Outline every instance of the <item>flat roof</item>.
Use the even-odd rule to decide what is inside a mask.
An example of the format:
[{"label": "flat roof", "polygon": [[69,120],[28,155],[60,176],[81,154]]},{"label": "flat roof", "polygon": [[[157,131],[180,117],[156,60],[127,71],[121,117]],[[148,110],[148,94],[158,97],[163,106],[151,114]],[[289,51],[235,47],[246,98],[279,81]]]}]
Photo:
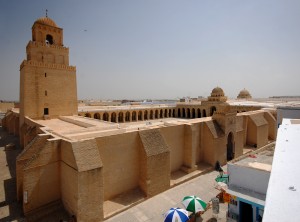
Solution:
[{"label": "flat roof", "polygon": [[261,170],[269,171],[270,172],[272,168],[273,157],[274,153],[274,148],[273,146],[254,154],[250,154],[246,157],[245,158],[235,162],[233,164],[237,165],[242,166],[253,168]]},{"label": "flat roof", "polygon": [[299,167],[300,147],[300,126],[299,121],[296,121],[288,119],[283,119],[282,125],[279,127],[277,136],[276,145],[273,161],[272,169],[267,192],[266,201],[263,219],[263,222],[283,221],[300,221],[300,213],[299,209],[300,203],[300,176],[298,171]]},{"label": "flat roof", "polygon": [[71,140],[78,140],[97,137],[113,135],[146,129],[156,128],[160,127],[193,123],[206,121],[211,119],[211,117],[192,119],[168,118],[143,121],[133,122],[119,123],[115,123],[79,116],[60,116],[59,118],[46,120],[33,120],[37,123],[43,126],[42,129],[56,136]]},{"label": "flat roof", "polygon": [[124,110],[128,111],[133,110],[155,109],[171,108],[175,108],[176,106],[176,104],[141,104],[137,105],[125,105],[107,106],[78,106],[78,112],[87,112],[106,111],[115,111]]}]

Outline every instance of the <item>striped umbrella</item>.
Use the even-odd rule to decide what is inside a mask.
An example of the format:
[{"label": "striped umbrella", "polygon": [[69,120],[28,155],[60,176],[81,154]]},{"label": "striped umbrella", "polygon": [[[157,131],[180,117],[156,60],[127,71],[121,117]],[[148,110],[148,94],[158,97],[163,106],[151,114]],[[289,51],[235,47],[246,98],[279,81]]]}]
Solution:
[{"label": "striped umbrella", "polygon": [[178,208],[172,208],[165,214],[165,218],[164,222],[185,222],[189,220],[188,213],[186,210]]},{"label": "striped umbrella", "polygon": [[195,213],[201,211],[205,211],[207,205],[203,200],[198,197],[194,196],[187,196],[183,198],[182,202],[188,212],[189,211]]}]

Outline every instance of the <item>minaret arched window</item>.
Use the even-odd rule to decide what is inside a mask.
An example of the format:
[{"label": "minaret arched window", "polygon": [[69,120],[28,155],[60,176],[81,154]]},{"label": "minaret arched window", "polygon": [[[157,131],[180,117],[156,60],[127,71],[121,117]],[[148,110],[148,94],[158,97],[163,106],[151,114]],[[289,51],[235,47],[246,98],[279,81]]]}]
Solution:
[{"label": "minaret arched window", "polygon": [[52,45],[54,43],[53,38],[49,33],[46,37],[46,43]]}]

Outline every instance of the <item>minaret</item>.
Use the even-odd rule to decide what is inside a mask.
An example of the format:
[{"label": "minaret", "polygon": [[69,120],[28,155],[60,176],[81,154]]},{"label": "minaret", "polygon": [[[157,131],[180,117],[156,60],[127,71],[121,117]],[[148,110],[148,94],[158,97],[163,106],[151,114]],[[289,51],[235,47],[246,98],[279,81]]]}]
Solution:
[{"label": "minaret", "polygon": [[32,27],[32,39],[27,45],[26,49],[27,59],[22,62],[20,66],[20,126],[22,126],[24,122],[24,118],[27,117],[34,119],[47,119],[55,118],[62,115],[76,115],[78,111],[77,104],[76,66],[69,66],[69,49],[63,45],[63,29],[58,27],[54,21],[48,17],[46,11],[46,17],[40,18],[35,21]]}]

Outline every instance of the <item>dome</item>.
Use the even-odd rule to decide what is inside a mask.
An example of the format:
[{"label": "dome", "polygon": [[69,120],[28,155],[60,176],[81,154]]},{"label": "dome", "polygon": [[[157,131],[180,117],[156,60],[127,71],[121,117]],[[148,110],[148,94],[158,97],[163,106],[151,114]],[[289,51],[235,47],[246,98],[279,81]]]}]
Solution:
[{"label": "dome", "polygon": [[237,97],[238,98],[252,98],[251,95],[248,90],[244,89],[243,90],[242,89]]},{"label": "dome", "polygon": [[213,89],[211,93],[211,96],[216,97],[224,96],[224,92],[222,88],[218,87],[217,87]]},{"label": "dome", "polygon": [[56,27],[58,27],[56,23],[51,19],[48,17],[42,17],[38,19],[33,23],[39,23],[45,25]]}]

